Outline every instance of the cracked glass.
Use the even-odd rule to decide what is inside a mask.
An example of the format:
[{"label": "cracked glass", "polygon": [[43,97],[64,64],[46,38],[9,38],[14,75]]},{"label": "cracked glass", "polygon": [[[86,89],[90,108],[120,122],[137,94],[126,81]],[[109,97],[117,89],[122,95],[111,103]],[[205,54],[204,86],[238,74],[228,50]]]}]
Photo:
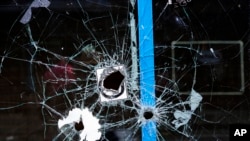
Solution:
[{"label": "cracked glass", "polygon": [[138,24],[138,4],[136,0],[29,0],[25,1],[19,0],[2,0],[0,4],[1,27],[0,68],[0,92],[1,96],[0,109],[0,140],[13,141],[51,141],[81,141],[85,140],[90,141],[137,141],[144,140],[141,129],[148,121],[153,121],[157,125],[147,130],[156,130],[156,141],[205,140],[229,140],[229,127],[233,124],[249,124],[250,115],[249,88],[249,2],[245,0],[207,0],[203,1],[193,0],[152,0],[154,56],[155,85],[148,87],[154,87],[155,93],[150,94],[155,100],[155,106],[149,107],[142,104],[140,98],[140,91],[148,84],[140,83],[140,77],[143,73],[140,70],[139,56],[141,41],[138,40],[139,29]]}]

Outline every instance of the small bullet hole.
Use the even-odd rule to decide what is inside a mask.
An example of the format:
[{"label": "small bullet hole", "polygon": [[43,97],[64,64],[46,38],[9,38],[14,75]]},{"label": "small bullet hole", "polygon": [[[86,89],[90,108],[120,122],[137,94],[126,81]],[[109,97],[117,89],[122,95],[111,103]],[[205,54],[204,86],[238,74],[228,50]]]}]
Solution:
[{"label": "small bullet hole", "polygon": [[74,126],[77,131],[80,131],[84,129],[84,126],[81,120],[79,123],[75,123],[75,125]]},{"label": "small bullet hole", "polygon": [[150,119],[152,118],[154,114],[150,111],[145,111],[143,115],[145,119],[149,120]]}]

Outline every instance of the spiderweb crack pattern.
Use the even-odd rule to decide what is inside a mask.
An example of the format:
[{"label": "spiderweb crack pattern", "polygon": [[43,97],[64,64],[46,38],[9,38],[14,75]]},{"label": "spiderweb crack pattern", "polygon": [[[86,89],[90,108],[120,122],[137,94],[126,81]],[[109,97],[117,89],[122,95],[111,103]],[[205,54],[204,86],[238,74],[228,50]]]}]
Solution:
[{"label": "spiderweb crack pattern", "polygon": [[[14,89],[9,91],[17,100],[8,99],[0,104],[0,112],[19,109],[23,107],[38,107],[34,112],[38,115],[42,128],[43,140],[91,140],[88,135],[88,128],[84,116],[90,115],[96,123],[96,132],[100,140],[141,140],[141,126],[150,121],[156,122],[157,140],[161,141],[172,140],[203,140],[208,134],[210,140],[221,140],[229,138],[220,136],[226,132],[219,129],[236,120],[246,123],[249,115],[249,101],[240,97],[226,97],[226,102],[222,104],[220,98],[215,97],[213,93],[221,88],[225,91],[238,91],[241,86],[238,82],[240,76],[237,70],[233,69],[238,67],[240,55],[243,51],[231,44],[221,45],[218,50],[218,46],[209,43],[203,44],[181,44],[182,41],[192,41],[209,40],[208,36],[215,34],[209,30],[215,21],[208,22],[204,18],[205,12],[212,3],[206,2],[207,6],[194,7],[195,2],[187,0],[177,1],[178,7],[169,5],[167,1],[153,1],[154,7],[155,63],[156,83],[155,87],[156,91],[154,97],[156,101],[155,107],[147,107],[141,104],[139,95],[140,87],[138,83],[139,79],[137,50],[136,1],[88,0],[51,1],[45,5],[32,7],[32,3],[22,3],[16,0],[16,6],[26,5],[26,9],[21,9],[11,24],[8,32],[7,41],[1,54],[0,68],[1,84],[10,85]],[[232,8],[240,7],[233,4],[223,5],[224,1],[216,1],[216,5],[220,11],[229,17],[229,28],[234,27],[238,34],[244,36],[236,37],[229,35],[228,40],[243,40],[244,48],[248,48],[244,41],[247,33],[241,34],[230,12],[234,12]],[[231,77],[236,83],[227,82],[222,72],[237,74]],[[78,117],[63,125],[60,123],[73,116],[70,116],[76,111]],[[123,76],[120,82],[110,76],[117,72]],[[25,22],[20,22],[27,11],[32,12],[31,18],[27,17]],[[10,74],[16,73],[18,77],[18,83]],[[223,39],[219,35],[215,36],[210,40]],[[245,110],[246,116],[236,116],[240,113]],[[16,65],[20,66],[18,72],[14,70]],[[201,95],[205,92],[211,92],[208,96]],[[102,93],[109,95],[102,99]],[[222,67],[227,67],[229,71],[224,71]],[[105,84],[108,77],[110,85]],[[15,88],[20,84],[21,90]],[[215,116],[209,112],[217,112]],[[117,83],[117,88],[112,86]],[[202,71],[208,73],[202,75]],[[226,54],[224,52],[235,52]],[[198,8],[203,7],[203,11]],[[176,44],[171,44],[175,40]],[[238,110],[244,106],[243,110]],[[202,11],[201,13],[193,11]]]}]

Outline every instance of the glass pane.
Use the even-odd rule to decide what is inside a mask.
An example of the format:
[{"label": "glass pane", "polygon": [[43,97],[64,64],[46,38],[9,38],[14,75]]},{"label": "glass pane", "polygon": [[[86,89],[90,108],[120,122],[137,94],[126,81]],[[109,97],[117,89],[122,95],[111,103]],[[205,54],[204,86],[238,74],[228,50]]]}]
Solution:
[{"label": "glass pane", "polygon": [[207,0],[203,1],[191,0],[152,0],[153,12],[154,55],[154,59],[155,85],[149,87],[154,87],[155,93],[150,93],[155,100],[155,106],[147,107],[140,103],[140,93],[147,83],[139,83],[144,72],[140,72],[140,48],[141,43],[138,39],[139,34],[137,0],[30,0],[26,1],[18,0],[11,1],[3,0],[0,4],[0,16],[2,20],[0,28],[1,39],[0,60],[0,116],[0,140],[13,141],[42,141],[47,140],[59,141],[63,140],[72,141],[88,140],[113,141],[135,141],[144,140],[141,136],[141,128],[145,123],[152,121],[157,125],[156,129],[148,128],[157,131],[157,141],[201,140],[229,140],[230,130],[233,124],[249,124],[250,108],[248,100],[249,94],[249,49],[248,45],[249,31],[249,2],[245,0]]},{"label": "glass pane", "polygon": [[234,124],[249,124],[249,103],[245,98],[249,96],[248,79],[248,39],[249,35],[248,6],[248,2],[243,0],[239,1],[214,0],[200,1],[190,1],[186,0],[178,1],[173,1],[170,6],[167,1],[154,0],[154,29],[156,76],[156,95],[162,109],[166,107],[162,115],[164,123],[160,123],[159,128],[159,140],[229,140],[230,134],[230,127]]}]

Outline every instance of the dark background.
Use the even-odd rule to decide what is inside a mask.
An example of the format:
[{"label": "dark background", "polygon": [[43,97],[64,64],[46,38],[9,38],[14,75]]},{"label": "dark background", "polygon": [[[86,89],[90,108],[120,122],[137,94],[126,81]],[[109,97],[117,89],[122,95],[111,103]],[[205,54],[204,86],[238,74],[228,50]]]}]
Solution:
[{"label": "dark background", "polygon": [[[154,16],[154,41],[156,46],[168,46],[182,35],[182,40],[241,40],[244,44],[245,90],[242,95],[204,95],[200,113],[199,114],[205,119],[216,122],[211,123],[197,118],[192,126],[194,131],[199,136],[199,140],[229,140],[229,126],[232,124],[250,124],[250,116],[249,69],[250,62],[249,55],[249,17],[250,13],[249,8],[250,3],[246,0],[209,0],[203,1],[197,0],[193,0],[185,6],[181,6],[177,4],[170,6],[162,12],[167,1],[153,0]],[[59,132],[53,127],[47,126],[45,139],[43,138],[44,128],[40,105],[34,104],[24,104],[31,101],[37,101],[37,98],[29,84],[29,63],[11,59],[7,59],[1,64],[0,83],[0,108],[11,107],[18,104],[22,104],[21,106],[0,110],[0,140],[4,140],[8,141],[15,140],[22,141],[43,140],[50,140]],[[19,21],[22,14],[33,0],[26,1],[20,0],[13,1],[3,0],[0,3],[0,52],[2,56],[6,51],[15,52],[14,58],[26,58],[26,52],[22,52],[22,50],[17,48],[10,48],[14,40],[11,38],[21,34],[23,26]],[[79,13],[79,7],[67,6],[71,1],[52,0],[49,9],[56,12],[59,15],[65,15],[65,11],[69,12],[65,21],[65,28],[53,36],[48,47],[51,51],[58,53],[64,56],[69,56],[76,51],[69,47],[64,50],[60,50],[55,45],[71,46],[67,43],[73,41],[73,39],[68,38],[72,33],[77,32],[78,18],[82,18]],[[109,11],[115,12],[120,11],[126,11],[127,1],[118,1],[111,0],[109,1],[97,1],[104,3],[101,5],[89,3],[85,3],[84,9],[88,11],[89,15],[94,17],[104,12]],[[160,66],[165,62],[164,59],[168,58],[167,49],[156,50],[156,65]],[[101,31],[97,32],[99,37],[105,37],[106,34],[105,29],[105,21],[99,21],[93,24],[97,29],[101,27]],[[40,14],[45,17],[49,15],[48,11],[42,8],[34,9],[33,14],[37,16]],[[171,139],[180,140],[174,132],[167,140]],[[25,43],[27,41],[19,39],[17,44]],[[42,60],[48,56],[41,53],[40,58]],[[227,73],[222,75],[230,78],[231,73]],[[48,30],[53,29],[53,25],[49,25]],[[157,74],[162,74],[163,72],[156,71]],[[234,81],[229,78],[224,81]],[[157,85],[163,85],[160,81]],[[187,82],[193,83],[192,79]],[[185,137],[180,139],[187,140]],[[240,70],[235,73],[241,73]],[[72,21],[69,17],[72,17]],[[43,20],[42,18],[37,20]],[[59,40],[59,42],[54,41]],[[68,40],[68,42],[63,41]]]}]

